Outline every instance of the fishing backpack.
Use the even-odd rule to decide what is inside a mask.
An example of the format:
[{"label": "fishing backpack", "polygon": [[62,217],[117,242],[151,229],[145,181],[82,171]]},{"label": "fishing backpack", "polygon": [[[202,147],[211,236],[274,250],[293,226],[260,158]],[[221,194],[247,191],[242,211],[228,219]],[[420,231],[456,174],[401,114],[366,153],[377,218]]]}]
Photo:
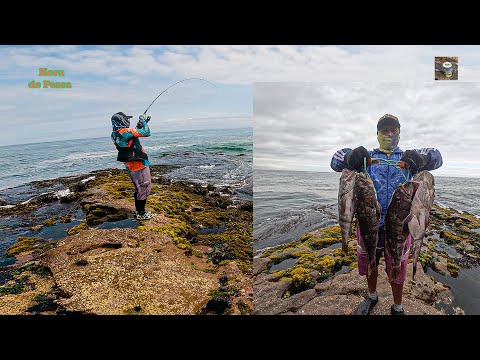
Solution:
[{"label": "fishing backpack", "polygon": [[117,161],[122,162],[139,161],[144,160],[148,160],[147,154],[135,148],[133,144],[133,139],[129,142],[130,146],[122,147],[118,146],[117,142],[121,139],[121,134],[115,131],[115,138],[112,133],[112,139],[116,148],[118,149]]}]

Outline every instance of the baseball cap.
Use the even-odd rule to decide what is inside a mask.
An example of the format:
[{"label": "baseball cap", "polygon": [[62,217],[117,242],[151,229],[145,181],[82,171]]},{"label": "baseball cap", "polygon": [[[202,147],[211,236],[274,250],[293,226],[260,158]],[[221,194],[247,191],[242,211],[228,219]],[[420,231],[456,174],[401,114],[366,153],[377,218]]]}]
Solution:
[{"label": "baseball cap", "polygon": [[384,114],[379,120],[377,124],[377,130],[378,132],[381,128],[389,126],[393,126],[399,128],[400,130],[400,124],[398,118],[390,114]]}]

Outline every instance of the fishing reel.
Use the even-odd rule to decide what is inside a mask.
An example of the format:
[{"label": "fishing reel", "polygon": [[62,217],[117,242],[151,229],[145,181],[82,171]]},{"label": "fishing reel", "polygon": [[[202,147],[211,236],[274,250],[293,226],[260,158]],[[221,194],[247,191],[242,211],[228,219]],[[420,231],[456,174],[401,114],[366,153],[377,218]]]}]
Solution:
[{"label": "fishing reel", "polygon": [[150,121],[151,117],[150,115],[146,117],[145,116],[144,114],[143,114],[139,116],[139,121],[140,123],[143,119],[144,120],[148,123]]},{"label": "fishing reel", "polygon": [[142,119],[143,121],[144,119],[147,124],[150,120],[151,118],[151,116],[149,116],[145,117],[144,115],[140,115],[139,118],[139,122],[138,120],[137,127],[139,128],[143,127],[142,123]]}]

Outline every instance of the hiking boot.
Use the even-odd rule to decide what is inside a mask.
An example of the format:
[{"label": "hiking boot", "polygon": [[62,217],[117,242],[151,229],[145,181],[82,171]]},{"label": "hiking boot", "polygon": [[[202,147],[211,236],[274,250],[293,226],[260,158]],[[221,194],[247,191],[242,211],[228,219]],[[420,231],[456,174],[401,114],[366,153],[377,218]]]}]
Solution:
[{"label": "hiking boot", "polygon": [[135,218],[138,220],[148,220],[154,217],[155,215],[148,212],[146,212],[142,214],[138,213]]},{"label": "hiking boot", "polygon": [[374,300],[369,297],[368,297],[358,305],[354,313],[354,315],[369,315],[370,312],[377,303],[378,302],[378,298]]},{"label": "hiking boot", "polygon": [[136,210],[132,212],[133,217],[136,218],[137,215],[139,214],[138,211],[137,212]]},{"label": "hiking boot", "polygon": [[396,310],[394,307],[394,305],[392,305],[391,308],[391,315],[405,315],[405,312],[403,308],[402,309],[401,311]]}]

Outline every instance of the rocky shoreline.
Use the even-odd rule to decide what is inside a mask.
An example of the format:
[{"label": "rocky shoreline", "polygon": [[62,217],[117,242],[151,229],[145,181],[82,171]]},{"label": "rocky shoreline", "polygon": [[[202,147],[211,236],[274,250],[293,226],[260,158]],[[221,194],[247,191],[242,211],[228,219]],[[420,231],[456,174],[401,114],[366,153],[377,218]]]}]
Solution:
[{"label": "rocky shoreline", "polygon": [[[44,188],[50,190],[13,204],[4,198],[0,211],[0,219],[29,227],[27,232],[4,250],[14,263],[0,268],[0,314],[250,314],[253,310],[252,267],[252,201],[232,200],[233,190],[228,188],[218,189],[211,185],[206,186],[185,182],[173,182],[163,176],[174,167],[164,166],[151,166],[153,182],[152,193],[147,202],[147,210],[157,213],[154,218],[140,223],[133,219],[133,185],[125,171],[114,169],[101,170],[84,175],[34,182],[27,185],[33,189]],[[52,238],[43,238],[37,234],[58,234]]]},{"label": "rocky shoreline", "polygon": [[[341,250],[341,234],[338,226],[330,226],[306,233],[299,240],[268,249],[254,258],[254,314],[263,315],[295,314],[316,315],[351,314],[359,303],[367,296],[366,279],[358,274],[356,259],[356,241],[354,237],[350,237],[348,257]],[[465,313],[461,308],[451,306],[453,296],[448,286],[434,280],[432,276],[424,274],[429,269],[448,277],[457,277],[459,269],[480,266],[480,220],[471,214],[434,205],[430,215],[430,224],[422,247],[415,281],[412,280],[412,267],[410,263],[404,289],[404,305],[407,314],[425,315],[456,314]],[[384,268],[384,261],[382,257],[379,268],[378,290],[380,299],[372,314],[388,315],[393,301],[390,287]]]}]

